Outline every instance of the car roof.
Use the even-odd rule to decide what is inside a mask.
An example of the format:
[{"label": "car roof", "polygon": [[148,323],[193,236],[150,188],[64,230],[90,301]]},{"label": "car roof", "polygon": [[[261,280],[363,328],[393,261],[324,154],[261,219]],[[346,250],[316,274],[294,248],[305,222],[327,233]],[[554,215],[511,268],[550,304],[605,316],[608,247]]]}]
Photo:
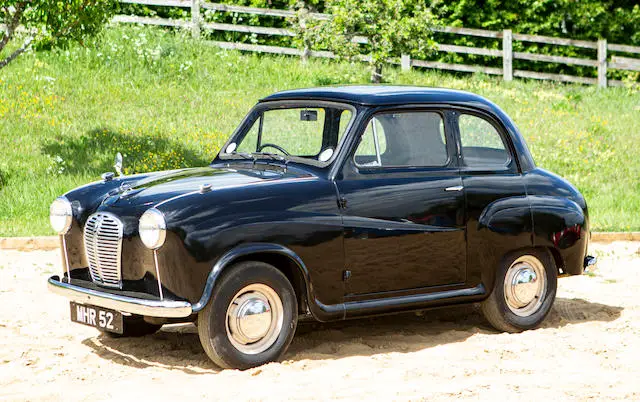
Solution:
[{"label": "car roof", "polygon": [[478,95],[463,91],[449,89],[413,86],[389,85],[354,85],[352,86],[333,86],[288,90],[275,93],[264,98],[260,101],[293,100],[326,100],[346,102],[356,104],[376,106],[381,105],[418,104],[427,103],[475,103],[493,109],[494,105],[486,99]]}]

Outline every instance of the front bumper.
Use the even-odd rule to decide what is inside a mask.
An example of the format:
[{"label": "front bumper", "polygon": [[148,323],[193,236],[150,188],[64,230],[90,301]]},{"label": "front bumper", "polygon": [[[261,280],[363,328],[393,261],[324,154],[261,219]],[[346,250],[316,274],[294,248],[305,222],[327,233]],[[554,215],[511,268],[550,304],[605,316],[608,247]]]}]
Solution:
[{"label": "front bumper", "polygon": [[48,278],[48,289],[52,292],[66,297],[72,301],[83,304],[89,304],[110,309],[133,314],[152,317],[175,318],[182,318],[190,316],[193,312],[191,303],[185,301],[165,300],[154,300],[137,298],[129,296],[120,295],[89,289],[64,282],[56,275]]}]

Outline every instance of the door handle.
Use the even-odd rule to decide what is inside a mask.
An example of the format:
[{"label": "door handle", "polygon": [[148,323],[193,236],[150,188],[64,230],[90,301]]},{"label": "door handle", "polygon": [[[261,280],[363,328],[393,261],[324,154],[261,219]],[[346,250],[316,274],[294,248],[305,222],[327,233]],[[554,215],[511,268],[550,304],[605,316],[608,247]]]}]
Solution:
[{"label": "door handle", "polygon": [[464,187],[461,185],[457,186],[454,186],[445,188],[444,190],[447,191],[462,191]]}]

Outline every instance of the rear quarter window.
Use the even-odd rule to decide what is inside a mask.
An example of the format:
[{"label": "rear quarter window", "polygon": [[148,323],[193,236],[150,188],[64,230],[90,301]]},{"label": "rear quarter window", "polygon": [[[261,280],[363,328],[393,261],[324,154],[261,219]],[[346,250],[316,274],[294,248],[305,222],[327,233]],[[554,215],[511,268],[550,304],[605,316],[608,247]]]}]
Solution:
[{"label": "rear quarter window", "polygon": [[467,114],[461,114],[458,119],[463,164],[468,167],[503,167],[508,164],[510,160],[510,156],[502,137],[494,125],[484,118],[475,115]]}]

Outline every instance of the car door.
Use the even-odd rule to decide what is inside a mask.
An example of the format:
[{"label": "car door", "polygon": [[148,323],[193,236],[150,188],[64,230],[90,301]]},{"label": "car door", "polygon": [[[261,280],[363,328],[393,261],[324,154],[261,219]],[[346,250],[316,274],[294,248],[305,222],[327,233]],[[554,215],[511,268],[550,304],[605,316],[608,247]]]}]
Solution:
[{"label": "car door", "polygon": [[451,131],[447,111],[429,109],[425,110],[399,110],[378,112],[371,117],[346,161],[336,183],[342,207],[347,284],[346,293],[350,296],[463,283],[465,279],[466,251],[464,217],[464,195],[457,165],[455,141]]},{"label": "car door", "polygon": [[[482,267],[491,262],[497,261],[517,244],[530,245],[532,225],[529,204],[526,198],[526,191],[517,160],[516,154],[508,133],[498,120],[489,115],[476,111],[461,109],[452,113],[459,141],[459,153],[460,169],[466,200],[468,263],[467,279],[470,285],[489,281],[483,275]],[[491,209],[491,217],[487,218],[486,213]],[[491,225],[490,231],[486,226]]]}]

